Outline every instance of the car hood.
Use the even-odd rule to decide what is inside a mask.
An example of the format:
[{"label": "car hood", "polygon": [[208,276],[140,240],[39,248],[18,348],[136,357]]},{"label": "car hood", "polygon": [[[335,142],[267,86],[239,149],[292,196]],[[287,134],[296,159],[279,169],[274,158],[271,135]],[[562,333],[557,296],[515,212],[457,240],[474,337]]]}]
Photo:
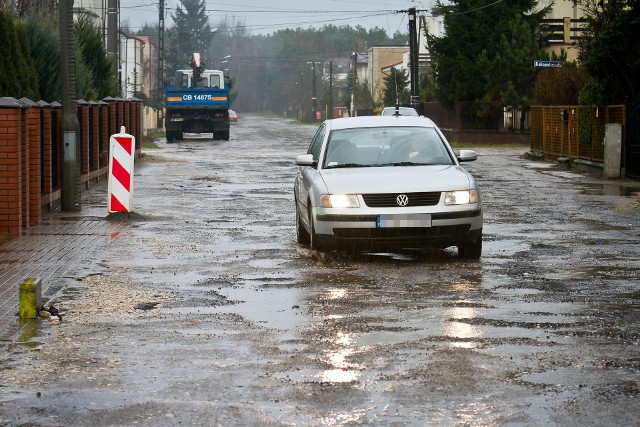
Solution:
[{"label": "car hood", "polygon": [[462,167],[454,165],[431,165],[433,166],[379,167],[347,168],[341,169],[327,169],[320,171],[329,193],[338,194],[399,193],[462,190],[471,188],[473,178]]}]

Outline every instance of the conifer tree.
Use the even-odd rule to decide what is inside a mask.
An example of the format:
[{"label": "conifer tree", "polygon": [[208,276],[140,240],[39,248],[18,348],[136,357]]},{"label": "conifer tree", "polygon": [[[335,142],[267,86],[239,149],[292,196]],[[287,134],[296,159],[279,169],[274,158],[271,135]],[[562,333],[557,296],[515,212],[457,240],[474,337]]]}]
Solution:
[{"label": "conifer tree", "polygon": [[543,41],[536,35],[536,30],[549,8],[537,10],[537,0],[517,0],[498,2],[491,0],[453,0],[453,6],[446,6],[444,19],[446,35],[438,38],[428,37],[435,75],[436,97],[440,102],[449,107],[460,101],[484,101],[490,110],[499,111],[506,105],[525,109],[529,107],[535,80],[534,60],[545,57]]}]

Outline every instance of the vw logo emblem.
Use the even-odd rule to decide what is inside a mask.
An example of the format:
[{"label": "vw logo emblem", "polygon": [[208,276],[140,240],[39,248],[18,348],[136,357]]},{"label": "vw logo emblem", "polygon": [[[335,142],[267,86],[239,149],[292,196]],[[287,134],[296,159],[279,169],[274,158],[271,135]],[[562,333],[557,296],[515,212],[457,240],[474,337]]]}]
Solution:
[{"label": "vw logo emblem", "polygon": [[407,195],[403,194],[397,196],[396,201],[398,205],[403,207],[408,205],[409,201],[409,199]]}]

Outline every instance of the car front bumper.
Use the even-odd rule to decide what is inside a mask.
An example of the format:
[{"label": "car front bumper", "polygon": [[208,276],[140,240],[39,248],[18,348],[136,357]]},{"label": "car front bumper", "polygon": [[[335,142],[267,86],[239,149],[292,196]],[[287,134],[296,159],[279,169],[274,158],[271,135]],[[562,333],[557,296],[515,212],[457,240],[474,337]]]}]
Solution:
[{"label": "car front bumper", "polygon": [[[480,205],[470,205],[471,209],[455,210],[444,212],[420,212],[415,209],[400,213],[389,210],[369,214],[363,213],[352,214],[347,210],[326,209],[320,208],[315,211],[315,231],[317,236],[326,246],[367,249],[420,248],[443,248],[476,241],[482,238],[483,217]],[[409,217],[409,221],[394,221],[393,217],[405,219]],[[388,219],[386,223],[381,218]]]}]

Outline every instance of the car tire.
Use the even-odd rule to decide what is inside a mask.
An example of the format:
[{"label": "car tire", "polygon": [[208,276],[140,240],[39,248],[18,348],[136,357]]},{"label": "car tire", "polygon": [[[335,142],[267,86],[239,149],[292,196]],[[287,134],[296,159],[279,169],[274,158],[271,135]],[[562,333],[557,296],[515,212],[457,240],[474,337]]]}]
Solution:
[{"label": "car tire", "polygon": [[222,131],[220,132],[221,138],[222,140],[227,141],[229,140],[230,136],[230,131],[228,130],[224,131]]},{"label": "car tire", "polygon": [[326,249],[315,232],[315,229],[313,219],[313,208],[310,201],[308,202],[309,218],[309,224],[310,228],[309,239],[309,243],[310,249],[322,252],[326,250]]},{"label": "car tire", "polygon": [[296,200],[296,236],[298,244],[306,245],[310,245],[310,235],[304,227],[304,225],[300,216],[297,200],[297,197]]},{"label": "car tire", "polygon": [[464,259],[477,260],[481,258],[482,250],[482,239],[478,239],[478,240],[458,245],[458,252],[460,257]]}]

